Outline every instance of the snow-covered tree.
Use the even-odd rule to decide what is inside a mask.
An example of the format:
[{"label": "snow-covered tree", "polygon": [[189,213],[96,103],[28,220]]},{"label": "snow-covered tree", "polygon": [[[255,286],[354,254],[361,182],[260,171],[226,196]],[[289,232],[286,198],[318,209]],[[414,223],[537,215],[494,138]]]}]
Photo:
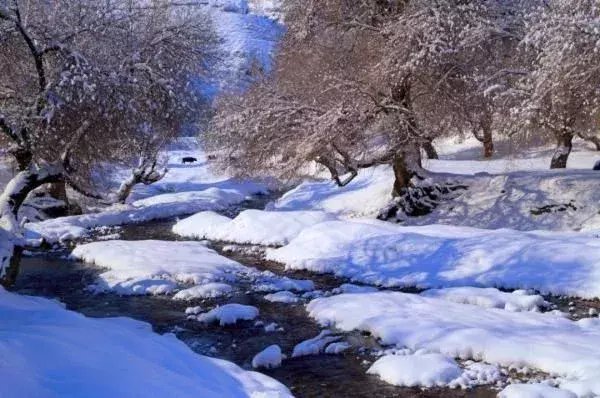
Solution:
[{"label": "snow-covered tree", "polygon": [[101,162],[114,161],[133,164],[135,182],[150,182],[163,176],[156,156],[160,147],[189,123],[194,123],[198,98],[189,82],[202,72],[203,61],[213,49],[214,40],[207,18],[193,4],[156,0],[74,1],[0,0],[0,133],[10,140],[10,151],[16,161],[19,171],[0,196],[0,226],[14,233],[19,234],[18,210],[30,191],[45,183],[64,181],[86,195],[107,197],[94,191],[91,176]]},{"label": "snow-covered tree", "polygon": [[244,98],[237,95],[223,100],[209,143],[217,151],[221,150],[223,163],[243,173],[278,171],[285,176],[301,174],[311,160],[323,165],[339,185],[347,184],[361,168],[383,163],[393,164],[396,176],[393,193],[399,195],[412,184],[413,177],[424,174],[420,166],[421,148],[425,149],[429,156],[435,156],[432,140],[442,135],[468,132],[480,136],[485,143],[487,157],[493,152],[491,133],[500,118],[493,97],[487,95],[495,79],[488,78],[508,65],[507,57],[516,46],[519,37],[513,30],[513,3],[504,1],[417,0],[405,1],[288,0],[284,5],[288,30],[277,59],[278,63],[273,77],[257,85]]},{"label": "snow-covered tree", "polygon": [[528,73],[517,82],[515,91],[520,98],[513,110],[513,117],[525,121],[522,130],[528,132],[535,130],[552,137],[556,140],[556,150],[552,159],[551,168],[565,168],[572,148],[572,140],[577,134],[591,140],[598,136],[600,109],[600,36],[600,4],[594,0],[569,1],[565,0],[550,0],[545,2],[527,16],[527,33],[523,42],[522,51],[528,55],[531,61]]}]

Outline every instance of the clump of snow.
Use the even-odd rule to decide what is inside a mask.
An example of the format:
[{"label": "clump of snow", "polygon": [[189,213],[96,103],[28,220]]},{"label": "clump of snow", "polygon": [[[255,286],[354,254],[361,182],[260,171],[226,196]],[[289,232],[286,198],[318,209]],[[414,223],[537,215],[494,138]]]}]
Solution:
[{"label": "clump of snow", "polygon": [[332,334],[332,332],[328,330],[324,330],[317,336],[313,338],[303,341],[295,346],[293,350],[292,357],[297,357],[311,355],[315,355],[323,352],[327,345],[340,340],[342,336],[337,336]]},{"label": "clump of snow", "polygon": [[265,326],[264,327],[265,332],[270,333],[278,331],[283,331],[283,328],[279,327],[279,326],[277,323],[273,322]]},{"label": "clump of snow", "polygon": [[537,311],[550,305],[541,295],[529,294],[523,290],[517,290],[512,293],[506,293],[494,288],[456,287],[458,288],[434,289],[428,290],[421,293],[422,296],[437,298],[463,304],[470,304],[488,308],[502,308],[509,311]]},{"label": "clump of snow", "polygon": [[175,289],[177,285],[186,283],[203,284],[220,281],[234,281],[238,275],[258,272],[222,256],[199,242],[140,241],[117,241],[96,242],[77,246],[72,253],[74,257],[110,270],[101,274],[95,286],[95,291],[103,291],[110,290],[122,295],[135,294],[144,294],[169,293]]},{"label": "clump of snow", "polygon": [[211,323],[218,321],[221,326],[224,326],[237,323],[238,320],[245,320],[247,321],[255,319],[259,314],[258,308],[251,306],[238,304],[234,303],[216,307],[208,312],[207,313],[199,314],[196,319],[201,322]]},{"label": "clump of snow", "polygon": [[483,230],[474,228],[436,225],[416,227],[404,227],[374,220],[359,220],[355,221],[330,221],[307,228],[287,245],[281,248],[267,250],[266,259],[284,263],[288,269],[303,269],[321,273],[331,273],[365,283],[390,287],[408,287],[431,288],[466,286],[532,289],[545,293],[577,296],[587,298],[600,297],[600,240],[592,234],[564,232],[523,232],[505,229],[501,230]]},{"label": "clump of snow", "polygon": [[536,384],[513,384],[509,385],[498,394],[498,398],[577,398],[577,395],[569,391],[562,390],[545,384],[538,383]]},{"label": "clump of snow", "polygon": [[215,282],[202,285],[194,286],[190,288],[182,290],[173,296],[173,299],[178,300],[190,300],[202,298],[214,298],[224,296],[230,294],[233,290],[232,286],[228,284],[222,283]]},{"label": "clump of snow", "polygon": [[461,375],[461,369],[453,359],[443,355],[432,353],[434,354],[408,355],[390,355],[381,357],[368,369],[367,373],[377,375],[386,382],[397,386],[414,387],[442,387],[447,385],[453,380]]},{"label": "clump of snow", "polygon": [[196,354],[171,334],[156,335],[148,324],[126,318],[88,318],[65,309],[56,301],[8,293],[0,287],[0,318],[3,326],[0,330],[0,372],[3,380],[0,384],[0,397],[63,397],[70,396],[103,397],[166,396],[215,398],[228,397],[246,398],[263,396],[283,398],[292,396],[288,389],[278,382],[260,373],[245,371],[232,363]]},{"label": "clump of snow", "polygon": [[306,211],[272,212],[257,210],[247,210],[242,212],[235,218],[227,222],[223,216],[219,216],[211,212],[202,212],[179,222],[173,227],[173,232],[181,236],[222,241],[234,242],[242,244],[257,244],[269,246],[285,245],[307,227],[336,218],[329,214],[318,211]]},{"label": "clump of snow", "polygon": [[467,305],[417,295],[394,292],[375,293],[338,295],[314,300],[307,307],[309,314],[323,325],[347,331],[356,330],[367,331],[380,340],[382,344],[415,350],[425,349],[455,358],[471,359],[501,366],[536,369],[551,374],[557,375],[561,388],[573,391],[586,391],[590,394],[600,394],[600,319],[588,318],[575,322],[566,319],[533,312],[510,312],[505,310]]},{"label": "clump of snow", "polygon": [[282,291],[274,293],[265,295],[264,297],[267,301],[281,303],[288,303],[286,304],[296,303],[299,301],[299,297],[295,294],[289,291]]},{"label": "clump of snow", "polygon": [[369,286],[362,286],[348,283],[344,283],[337,288],[332,289],[331,293],[335,294],[352,293],[362,293],[375,292],[379,290],[375,287]]},{"label": "clump of snow", "polygon": [[269,271],[264,271],[253,286],[253,290],[259,292],[264,292],[291,291],[302,292],[314,290],[315,286],[313,281],[308,279],[304,280],[278,276]]},{"label": "clump of snow", "polygon": [[351,346],[348,342],[335,342],[330,344],[326,347],[326,348],[324,352],[327,354],[340,354],[345,351],[352,347]]},{"label": "clump of snow", "polygon": [[267,369],[280,367],[283,359],[284,359],[281,349],[278,345],[271,345],[260,352],[254,356],[252,360],[252,364],[253,368],[267,368]]},{"label": "clump of snow", "polygon": [[466,361],[461,376],[451,381],[448,386],[451,388],[459,387],[465,389],[481,385],[492,385],[500,382],[503,378],[502,374],[498,366],[472,361]]}]

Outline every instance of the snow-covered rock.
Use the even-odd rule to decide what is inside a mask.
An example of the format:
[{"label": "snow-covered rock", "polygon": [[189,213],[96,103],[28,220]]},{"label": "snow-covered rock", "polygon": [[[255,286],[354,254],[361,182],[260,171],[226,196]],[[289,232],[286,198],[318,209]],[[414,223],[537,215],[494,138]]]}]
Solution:
[{"label": "snow-covered rock", "polygon": [[417,350],[424,349],[454,358],[471,359],[501,366],[528,367],[559,376],[560,387],[572,391],[585,391],[589,394],[600,394],[600,319],[589,318],[576,322],[560,317],[531,312],[510,312],[505,310],[467,305],[417,295],[394,292],[338,295],[314,300],[307,307],[309,314],[323,325],[347,331],[356,330],[368,331],[385,345],[391,345]]},{"label": "snow-covered rock", "polygon": [[260,352],[254,356],[252,360],[252,364],[253,368],[276,368],[281,366],[282,361],[284,358],[281,349],[278,345],[271,345]]},{"label": "snow-covered rock", "polygon": [[470,304],[488,308],[501,308],[510,311],[537,311],[544,307],[548,307],[549,303],[545,301],[542,296],[528,293],[522,290],[517,290],[511,293],[506,293],[494,288],[456,287],[458,288],[434,289],[428,290],[420,294],[423,296],[437,298],[463,304]]},{"label": "snow-covered rock", "polygon": [[255,319],[259,314],[258,308],[251,306],[232,303],[234,304],[228,304],[214,308],[208,312],[197,315],[197,321],[209,323],[218,321],[221,326],[224,326],[237,323],[238,320],[247,320],[247,321]]},{"label": "snow-covered rock", "polygon": [[267,301],[279,303],[288,303],[286,304],[296,303],[299,301],[299,297],[295,294],[291,292],[287,291],[281,291],[274,293],[265,295],[264,297]]},{"label": "snow-covered rock", "polygon": [[[221,256],[201,243],[197,242],[143,241],[116,241],[96,242],[77,246],[72,253],[74,257],[110,270],[100,274],[94,289],[98,291],[110,290],[122,295],[135,294],[165,294],[175,290],[178,284],[193,284],[200,285],[214,282],[233,281],[241,274],[259,273],[234,261]],[[159,291],[153,291],[157,286],[165,286]],[[200,286],[199,291],[204,289]]]},{"label": "snow-covered rock", "polygon": [[72,396],[91,397],[190,397],[217,398],[226,397],[247,398],[264,396],[283,398],[292,396],[288,389],[278,382],[260,373],[245,371],[232,363],[196,354],[172,334],[156,335],[148,324],[126,318],[89,318],[67,310],[56,301],[8,293],[0,287],[0,317],[2,324],[0,328],[0,396],[26,398],[55,398]]},{"label": "snow-covered rock", "polygon": [[224,217],[211,212],[202,212],[179,222],[172,228],[176,234],[187,237],[233,242],[243,244],[257,244],[270,246],[279,245],[284,245],[306,228],[322,222],[336,218],[326,212],[314,211],[272,212],[257,210],[245,210],[234,219],[227,222]]},{"label": "snow-covered rock", "polygon": [[380,358],[368,369],[367,373],[377,375],[386,382],[397,386],[416,387],[442,387],[447,385],[453,380],[461,375],[461,369],[453,359],[446,356],[433,353],[435,354],[393,355],[388,355]]},{"label": "snow-covered rock", "polygon": [[332,221],[319,224],[304,230],[285,247],[267,250],[265,258],[283,263],[290,269],[303,269],[321,273],[331,273],[364,283],[386,286],[432,288],[466,286],[511,288],[516,289],[534,289],[540,292],[589,298],[600,297],[600,240],[593,234],[562,232],[523,232],[512,230],[485,230],[466,227],[435,225],[416,227],[405,227],[373,220]]},{"label": "snow-covered rock", "polygon": [[513,384],[509,385],[498,394],[498,398],[577,398],[577,395],[569,391],[562,390],[545,384],[537,383],[539,384]]},{"label": "snow-covered rock", "polygon": [[233,290],[232,286],[228,284],[222,283],[215,282],[202,285],[194,286],[190,288],[182,290],[173,296],[173,299],[178,300],[189,300],[207,298],[214,298],[224,296],[230,294]]},{"label": "snow-covered rock", "polygon": [[340,336],[333,335],[331,331],[327,330],[323,330],[320,334],[315,337],[301,342],[296,345],[293,350],[292,357],[297,357],[311,355],[315,355],[321,353],[325,350],[326,346],[341,339]]}]

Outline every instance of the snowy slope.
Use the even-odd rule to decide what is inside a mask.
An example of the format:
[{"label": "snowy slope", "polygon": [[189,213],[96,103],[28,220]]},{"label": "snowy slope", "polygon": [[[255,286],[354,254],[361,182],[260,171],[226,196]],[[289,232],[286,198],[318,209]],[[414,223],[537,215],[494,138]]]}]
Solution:
[{"label": "snowy slope", "polygon": [[50,300],[18,295],[7,292],[0,287],[0,372],[2,379],[0,386],[0,396],[4,398],[48,398],[74,396],[91,398],[98,397],[201,397],[206,398],[239,397],[291,397],[291,393],[277,381],[258,373],[245,371],[231,363],[198,355],[172,335],[161,336],[153,333],[150,325],[125,318],[93,319],[64,309],[62,305]]},{"label": "snowy slope", "polygon": [[267,249],[267,259],[284,263],[288,269],[301,269],[321,273],[330,273],[364,283],[393,287],[409,287],[430,288],[463,286],[496,287],[520,289],[535,289],[545,293],[591,298],[600,297],[600,240],[593,234],[566,232],[521,232],[507,229],[489,230],[464,227],[435,225],[412,227],[405,227],[374,220],[358,220],[354,221],[332,221],[319,224],[304,230],[286,246],[278,249]]}]

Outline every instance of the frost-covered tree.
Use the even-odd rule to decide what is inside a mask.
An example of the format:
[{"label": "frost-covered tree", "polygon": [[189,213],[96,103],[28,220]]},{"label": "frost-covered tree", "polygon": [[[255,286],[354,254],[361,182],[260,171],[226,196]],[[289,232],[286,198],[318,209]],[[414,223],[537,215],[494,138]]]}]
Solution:
[{"label": "frost-covered tree", "polygon": [[223,162],[244,173],[278,170],[285,176],[301,174],[310,161],[323,165],[339,185],[346,185],[361,168],[383,163],[393,164],[396,177],[393,193],[399,195],[424,173],[421,167],[421,147],[431,156],[436,156],[431,142],[441,135],[467,132],[482,136],[486,144],[486,156],[492,153],[491,132],[498,119],[497,108],[488,93],[494,79],[487,78],[507,63],[506,58],[518,41],[509,17],[514,3],[503,1],[420,0],[402,1],[369,0],[360,2],[341,0],[309,1],[287,0],[285,10],[288,30],[278,57],[277,67],[273,77],[257,85],[243,98],[238,95],[223,100],[209,143],[217,151],[221,150]]},{"label": "frost-covered tree", "polygon": [[515,91],[520,98],[513,110],[513,117],[525,121],[522,130],[528,132],[535,130],[555,138],[556,150],[551,162],[551,168],[565,168],[572,148],[572,141],[576,134],[589,139],[597,136],[599,127],[598,122],[600,115],[600,38],[600,4],[593,0],[570,1],[566,0],[549,0],[529,14],[527,20],[528,24],[522,50],[532,60],[528,73],[517,82]]},{"label": "frost-covered tree", "polygon": [[0,196],[0,226],[14,233],[20,232],[17,217],[18,210],[30,191],[45,183],[65,181],[77,190],[92,196],[100,196],[89,182],[101,163],[116,161],[134,166],[132,181],[148,183],[161,177],[163,173],[156,157],[159,147],[180,131],[183,125],[195,122],[198,98],[189,82],[201,73],[204,58],[212,51],[214,41],[208,21],[199,8],[185,3],[175,3],[165,0],[60,1],[32,0],[0,0],[0,133],[10,140],[10,152],[14,157],[19,171]]},{"label": "frost-covered tree", "polygon": [[[32,186],[51,180],[66,178],[76,186],[77,170],[89,170],[96,161],[114,158],[116,153],[121,160],[142,146],[147,153],[147,145],[158,144],[177,133],[183,124],[193,120],[194,95],[189,86],[190,79],[198,75],[211,38],[204,18],[187,7],[175,6],[165,1],[144,2],[132,1],[24,2],[3,0],[0,9],[0,60],[3,72],[0,81],[2,92],[0,99],[0,126],[4,135],[11,139],[11,152],[17,161],[22,190],[13,193],[23,197]],[[20,201],[13,202],[1,212],[4,223],[10,218],[7,213],[15,213]]]}]

